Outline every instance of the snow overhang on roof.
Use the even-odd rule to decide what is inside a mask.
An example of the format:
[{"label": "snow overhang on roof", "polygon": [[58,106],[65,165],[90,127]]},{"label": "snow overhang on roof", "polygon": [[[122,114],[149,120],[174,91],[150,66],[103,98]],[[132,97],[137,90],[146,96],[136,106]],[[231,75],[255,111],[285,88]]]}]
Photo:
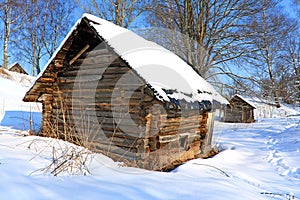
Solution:
[{"label": "snow overhang on roof", "polygon": [[[46,69],[59,51],[67,39],[84,19],[88,22],[90,27],[94,29],[98,35],[102,39],[145,81],[147,85],[151,87],[154,92],[157,99],[165,102],[184,101],[189,103],[202,102],[217,102],[221,104],[229,104],[229,102],[214,89],[213,86],[206,81],[194,71],[194,69],[179,57],[170,51],[155,43],[147,40],[139,36],[131,31],[116,25],[112,23],[89,14],[84,14],[80,20],[79,19],[60,46],[48,62],[45,68],[38,76],[37,80],[42,76]],[[35,86],[33,85],[31,89]]]},{"label": "snow overhang on roof", "polygon": [[233,98],[236,97],[237,97],[243,100],[244,101],[248,104],[255,109],[256,109],[255,105],[251,102],[249,101],[244,97],[238,94],[235,94]]}]

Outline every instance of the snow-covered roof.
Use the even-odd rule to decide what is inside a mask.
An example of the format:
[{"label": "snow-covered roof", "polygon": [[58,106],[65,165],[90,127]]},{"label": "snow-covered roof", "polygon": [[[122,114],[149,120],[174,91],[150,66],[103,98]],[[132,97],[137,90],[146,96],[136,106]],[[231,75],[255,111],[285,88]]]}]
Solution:
[{"label": "snow-covered roof", "polygon": [[29,75],[24,69],[18,62],[16,62],[12,64],[8,67],[9,72],[10,71],[21,73],[28,75]]},{"label": "snow-covered roof", "polygon": [[[49,65],[72,32],[76,29],[83,19],[87,19],[90,26],[95,29],[96,32],[137,74],[144,79],[149,86],[153,89],[158,99],[162,101],[183,100],[187,102],[217,101],[221,104],[229,104],[229,102],[216,91],[211,84],[206,81],[194,71],[194,69],[179,57],[170,51],[155,43],[147,40],[141,37],[129,30],[118,26],[105,20],[89,14],[84,14],[81,19],[77,21],[75,25],[57,50],[47,64],[45,68]],[[44,73],[45,69],[40,74],[38,78]]]},{"label": "snow-covered roof", "polygon": [[238,94],[235,94],[233,98],[236,97],[240,98],[241,99],[254,108],[256,108],[255,105],[246,98]]},{"label": "snow-covered roof", "polygon": [[129,30],[118,26],[112,23],[89,14],[82,15],[90,20],[90,24],[97,32],[108,44],[124,60],[158,93],[157,96],[160,100],[169,101],[173,98],[176,99],[183,99],[188,102],[201,101],[205,100],[212,101],[214,100],[223,104],[228,104],[228,101],[223,97],[206,81],[194,71],[194,69],[179,57],[170,51],[155,43],[147,40],[141,37]]}]

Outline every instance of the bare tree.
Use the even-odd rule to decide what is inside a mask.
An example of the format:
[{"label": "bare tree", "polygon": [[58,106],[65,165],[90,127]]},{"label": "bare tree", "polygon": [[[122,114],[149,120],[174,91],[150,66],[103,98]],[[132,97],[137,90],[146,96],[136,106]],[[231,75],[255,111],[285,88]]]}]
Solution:
[{"label": "bare tree", "polygon": [[43,27],[43,31],[46,32],[44,39],[43,41],[42,39],[43,47],[44,47],[47,54],[47,56],[52,56],[62,39],[64,38],[73,24],[74,24],[73,13],[75,9],[75,4],[73,0],[46,0],[50,3],[48,4],[47,5],[47,9],[45,9],[49,11],[43,13],[43,20],[45,23],[43,24],[47,25]]},{"label": "bare tree", "polygon": [[3,42],[3,66],[4,68],[8,68],[9,58],[9,47],[12,35],[14,33],[19,29],[21,28],[23,22],[26,21],[26,16],[25,14],[27,10],[28,6],[27,2],[25,1],[5,0],[0,3],[0,20],[2,21],[3,25],[3,34],[1,38],[2,38]]},{"label": "bare tree", "polygon": [[179,36],[168,36],[163,41],[169,41],[166,47],[170,49],[185,59],[189,63],[195,67],[197,72],[203,77],[207,79],[211,78],[220,74],[232,74],[226,67],[226,63],[233,61],[242,56],[244,51],[248,51],[247,43],[243,43],[244,39],[247,35],[241,34],[239,30],[243,25],[243,19],[252,15],[256,12],[256,1],[248,0],[191,0],[172,0],[160,1],[156,0],[152,11],[154,14],[154,18],[152,18],[151,23],[156,26],[180,33]]},{"label": "bare tree", "polygon": [[260,83],[261,87],[265,95],[266,95],[274,100],[277,107],[280,107],[279,98],[279,93],[278,82],[280,78],[276,76],[276,72],[281,71],[286,69],[278,69],[283,66],[280,63],[280,59],[284,45],[284,41],[288,38],[288,33],[292,32],[295,29],[296,25],[290,18],[280,12],[278,8],[278,1],[268,0],[261,0],[261,12],[258,13],[251,18],[250,19],[250,25],[249,27],[253,34],[248,38],[253,45],[253,47],[256,51],[247,55],[248,61],[256,74],[255,78],[258,83]]},{"label": "bare tree", "polygon": [[29,21],[23,24],[22,29],[20,29],[19,34],[23,41],[18,41],[15,45],[18,50],[18,55],[15,55],[21,60],[26,62],[32,66],[32,75],[36,75],[40,73],[41,69],[41,64],[48,60],[55,50],[60,42],[66,34],[70,27],[71,23],[71,14],[74,7],[73,1],[50,0],[36,0],[31,3],[30,8],[26,14],[27,14],[30,19]]},{"label": "bare tree", "polygon": [[133,0],[104,0],[100,1],[96,0],[76,0],[77,4],[81,7],[82,7],[84,11],[98,16],[105,19],[111,21],[117,25],[127,28],[128,28],[130,24],[146,10],[148,6],[151,2],[151,0],[147,1]]},{"label": "bare tree", "polygon": [[284,50],[281,56],[281,60],[280,65],[282,70],[277,73],[286,81],[281,81],[279,85],[280,89],[279,90],[279,96],[284,98],[282,99],[287,103],[296,104],[300,105],[300,36],[299,29],[296,29],[296,31],[290,33],[287,39],[284,44]]}]

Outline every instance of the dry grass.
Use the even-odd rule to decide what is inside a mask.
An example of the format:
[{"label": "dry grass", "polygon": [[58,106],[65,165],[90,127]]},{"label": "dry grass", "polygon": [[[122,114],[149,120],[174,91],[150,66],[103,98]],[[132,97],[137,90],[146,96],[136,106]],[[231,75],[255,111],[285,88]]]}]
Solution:
[{"label": "dry grass", "polygon": [[[80,131],[72,121],[71,116],[66,109],[64,102],[62,100],[57,102],[61,103],[59,113],[55,116],[48,120],[43,121],[43,127],[39,134],[41,136],[54,138],[58,141],[62,140],[73,143],[71,144],[66,143],[62,146],[61,142],[54,143],[50,143],[45,145],[46,149],[51,149],[51,163],[44,168],[39,170],[46,174],[51,174],[55,176],[66,173],[73,175],[83,175],[90,174],[87,164],[87,160],[92,153],[92,144],[96,136],[97,132],[97,127],[90,127],[86,118],[85,120],[85,114],[83,109],[81,114],[82,118],[78,123],[81,127]],[[37,145],[35,140],[29,147],[30,148]],[[43,153],[44,148],[40,149],[38,154]]]},{"label": "dry grass", "polygon": [[47,164],[46,167],[36,170],[30,174],[41,172],[45,175],[52,175],[56,176],[63,175],[86,175],[91,174],[88,168],[88,162],[92,156],[92,152],[82,147],[79,147],[75,145],[58,140],[54,139],[51,140],[47,139],[36,139],[31,142],[28,146],[29,149],[35,150],[37,153],[37,155],[31,159],[33,159],[39,156],[50,160],[50,164]]}]

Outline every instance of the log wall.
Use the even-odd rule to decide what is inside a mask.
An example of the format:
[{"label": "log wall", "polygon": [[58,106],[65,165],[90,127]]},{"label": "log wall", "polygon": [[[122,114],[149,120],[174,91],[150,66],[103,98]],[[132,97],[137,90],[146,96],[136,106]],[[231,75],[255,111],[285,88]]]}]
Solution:
[{"label": "log wall", "polygon": [[226,107],[224,110],[224,120],[225,122],[242,123],[250,123],[255,122],[254,115],[254,108],[248,104],[248,103],[239,98],[235,98],[230,101],[230,107]]}]

